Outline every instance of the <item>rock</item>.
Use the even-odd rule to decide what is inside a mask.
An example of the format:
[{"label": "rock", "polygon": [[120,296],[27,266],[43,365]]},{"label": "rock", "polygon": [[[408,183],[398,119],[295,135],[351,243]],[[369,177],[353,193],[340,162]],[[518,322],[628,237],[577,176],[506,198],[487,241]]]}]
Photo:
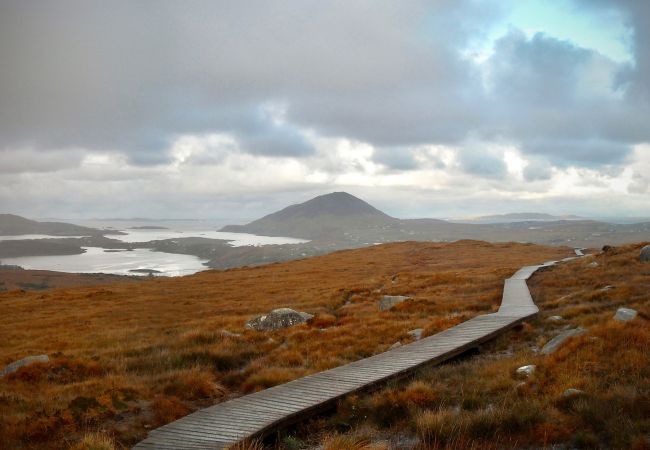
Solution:
[{"label": "rock", "polygon": [[598,262],[594,261],[590,263],[587,266],[587,267],[594,268],[599,266]]},{"label": "rock", "polygon": [[637,315],[637,311],[633,309],[627,308],[619,308],[614,316],[614,320],[616,320],[622,322],[626,322],[634,319]]},{"label": "rock", "polygon": [[639,258],[641,262],[650,262],[650,245],[646,245],[641,250]]},{"label": "rock", "polygon": [[420,340],[422,336],[424,330],[422,328],[418,328],[408,332],[407,334],[412,337],[416,340]]},{"label": "rock", "polygon": [[298,312],[289,308],[280,308],[272,311],[268,314],[259,316],[252,319],[246,323],[246,327],[260,331],[265,331],[285,328],[304,323],[313,318],[313,315],[303,312]]},{"label": "rock", "polygon": [[241,334],[235,333],[229,331],[224,329],[220,331],[220,334],[225,337],[236,338],[242,337],[241,336]]},{"label": "rock", "polygon": [[566,398],[585,395],[585,392],[581,390],[573,388],[568,388],[563,392],[562,397]]},{"label": "rock", "polygon": [[389,351],[390,350],[403,346],[402,345],[400,341],[395,342],[392,346],[391,344],[391,347],[389,347]]},{"label": "rock", "polygon": [[612,285],[608,285],[604,287],[599,290],[605,292],[611,290],[615,288],[616,287]]},{"label": "rock", "polygon": [[553,338],[548,342],[544,346],[541,350],[541,354],[550,354],[554,352],[567,340],[572,337],[578,336],[583,334],[587,331],[585,329],[578,327],[578,328],[566,330]]},{"label": "rock", "polygon": [[20,368],[29,365],[33,363],[42,362],[49,362],[49,358],[48,355],[37,355],[35,356],[29,356],[25,358],[16,361],[6,366],[0,373],[0,377],[3,377],[11,373],[16,372]]},{"label": "rock", "polygon": [[397,295],[399,296],[384,295],[381,299],[379,303],[379,310],[384,311],[388,310],[392,308],[396,305],[410,299],[411,298],[407,296]]},{"label": "rock", "polygon": [[552,316],[549,316],[546,320],[549,322],[561,322],[564,320],[562,316],[556,315]]},{"label": "rock", "polygon": [[516,374],[520,376],[524,376],[528,377],[532,375],[535,371],[536,367],[536,365],[527,365],[525,366],[520,367],[516,370]]}]

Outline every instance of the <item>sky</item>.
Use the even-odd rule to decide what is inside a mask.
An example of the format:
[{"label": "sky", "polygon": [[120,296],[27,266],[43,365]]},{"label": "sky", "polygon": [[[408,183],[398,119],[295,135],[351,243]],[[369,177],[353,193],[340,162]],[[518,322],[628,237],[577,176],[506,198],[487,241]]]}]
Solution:
[{"label": "sky", "polygon": [[218,1],[47,1],[0,0],[0,211],[34,217],[254,218],[331,191],[348,191],[396,217],[470,217],[485,214],[529,211],[594,216],[650,216],[650,2],[643,0],[412,0],[408,2],[372,0]]}]

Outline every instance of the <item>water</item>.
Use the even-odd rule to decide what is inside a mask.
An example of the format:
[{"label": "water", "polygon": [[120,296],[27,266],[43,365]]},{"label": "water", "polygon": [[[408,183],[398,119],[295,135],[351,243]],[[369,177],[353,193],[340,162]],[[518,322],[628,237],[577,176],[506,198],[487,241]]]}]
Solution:
[{"label": "water", "polygon": [[[26,269],[48,270],[78,273],[107,273],[125,275],[144,275],[129,271],[136,269],[148,269],[160,271],[157,275],[176,276],[191,274],[206,269],[205,261],[191,255],[175,254],[153,251],[149,249],[136,249],[132,251],[106,252],[103,248],[85,247],[87,253],[75,255],[2,258],[2,264],[18,265]],[[197,220],[175,221],[162,220],[158,221],[144,220],[71,220],[59,219],[59,221],[101,229],[121,230],[126,235],[107,235],[107,237],[130,243],[156,240],[195,237],[229,240],[231,246],[286,244],[296,244],[306,242],[305,240],[287,237],[278,237],[258,236],[250,234],[220,232],[216,230],[229,223],[237,223],[242,221],[219,220],[215,221],[201,221]],[[63,236],[29,235],[19,236],[0,236],[0,240],[61,238]],[[143,226],[158,226],[166,229],[132,229]]]},{"label": "water", "polygon": [[230,240],[229,244],[233,246],[241,246],[252,245],[257,246],[261,245],[284,244],[295,244],[308,242],[305,240],[287,237],[278,237],[260,236],[243,233],[238,233],[222,232],[210,230],[188,230],[184,231],[174,230],[147,229],[143,230],[124,229],[120,231],[127,232],[127,235],[110,235],[106,237],[130,243],[139,242],[146,242],[156,240],[185,238],[190,237],[199,237],[213,239],[221,239]]},{"label": "water", "polygon": [[54,236],[50,235],[30,234],[23,235],[12,235],[10,236],[0,235],[0,241],[17,240],[38,240],[42,239],[61,238],[81,238],[87,236]]},{"label": "water", "polygon": [[124,275],[145,275],[147,274],[129,272],[135,269],[150,269],[162,272],[155,275],[174,276],[187,275],[208,269],[202,264],[206,261],[191,255],[174,254],[161,252],[156,252],[149,249],[136,249],[132,251],[106,252],[103,248],[87,247],[85,253],[77,255],[40,256],[28,257],[2,258],[2,264],[17,265],[26,269],[47,270],[76,273],[106,273]]}]

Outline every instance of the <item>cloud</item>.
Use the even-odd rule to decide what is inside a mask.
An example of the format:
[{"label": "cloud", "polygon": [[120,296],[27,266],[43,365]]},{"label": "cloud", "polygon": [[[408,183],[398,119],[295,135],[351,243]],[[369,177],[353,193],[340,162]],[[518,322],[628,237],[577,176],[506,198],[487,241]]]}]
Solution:
[{"label": "cloud", "polygon": [[[509,2],[442,1],[410,1],[408,6],[388,1],[281,2],[171,1],[117,1],[108,3],[71,0],[39,5],[12,0],[0,4],[0,171],[3,183],[21,191],[22,205],[36,204],[37,191],[22,184],[38,182],[69,202],[97,195],[110,210],[114,203],[103,195],[108,186],[113,196],[135,191],[153,212],[156,201],[169,206],[171,198],[190,206],[220,195],[244,195],[251,204],[270,205],[267,196],[362,186],[381,186],[474,199],[472,189],[487,189],[496,196],[542,197],[571,191],[587,178],[608,184],[615,178],[635,195],[645,189],[644,171],[633,165],[639,146],[649,141],[650,13],[647,1],[574,0],[581,14],[608,14],[614,9],[632,30],[631,61],[619,63],[592,49],[542,33],[530,35],[516,27],[494,32],[508,16]],[[511,149],[522,162],[513,170],[504,149]],[[54,210],[64,200],[49,199]],[[0,200],[12,199],[6,187]]]}]

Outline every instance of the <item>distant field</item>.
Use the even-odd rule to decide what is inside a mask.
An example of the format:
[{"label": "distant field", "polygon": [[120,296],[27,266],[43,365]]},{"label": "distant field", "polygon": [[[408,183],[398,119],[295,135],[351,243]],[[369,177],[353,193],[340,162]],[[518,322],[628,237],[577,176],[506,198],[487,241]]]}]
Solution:
[{"label": "distant field", "polygon": [[[521,266],[572,255],[571,249],[523,244],[489,244],[472,240],[447,244],[405,242],[338,252],[315,258],[259,267],[204,272],[189,277],[31,292],[15,291],[0,293],[0,365],[31,355],[48,353],[53,361],[26,367],[0,381],[0,441],[12,448],[60,448],[78,441],[86,431],[104,430],[125,447],[144,437],[148,429],[167,423],[200,407],[385,351],[396,341],[409,342],[408,330],[424,327],[426,336],[498,307],[503,281]],[[265,333],[244,329],[246,320],[282,306],[315,314],[313,322],[285,330]],[[377,302],[384,293],[412,295],[415,300],[398,306],[395,311],[378,312]],[[222,329],[241,336],[223,336]]]},{"label": "distant field", "polygon": [[81,286],[88,286],[105,284],[134,282],[143,281],[142,277],[130,277],[105,274],[83,274],[38,270],[22,270],[4,269],[0,268],[0,292],[23,289],[24,290],[38,290],[40,291],[55,288]]}]

